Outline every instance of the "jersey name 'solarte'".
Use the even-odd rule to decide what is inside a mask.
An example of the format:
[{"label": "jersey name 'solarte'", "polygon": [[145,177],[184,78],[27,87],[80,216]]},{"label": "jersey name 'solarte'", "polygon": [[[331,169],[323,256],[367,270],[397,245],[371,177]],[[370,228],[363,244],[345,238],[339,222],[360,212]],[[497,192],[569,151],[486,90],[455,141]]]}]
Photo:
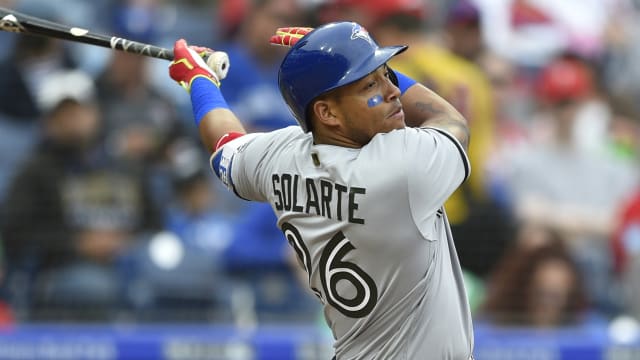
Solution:
[{"label": "jersey name 'solarte'", "polygon": [[[275,208],[279,211],[290,211],[322,216],[331,219],[341,220],[346,219],[349,223],[364,224],[366,219],[356,217],[359,207],[358,198],[366,194],[366,189],[359,187],[351,187],[321,179],[303,178],[299,175],[284,174],[273,174],[271,178],[272,182]],[[307,194],[302,200],[297,197],[299,193]]]}]

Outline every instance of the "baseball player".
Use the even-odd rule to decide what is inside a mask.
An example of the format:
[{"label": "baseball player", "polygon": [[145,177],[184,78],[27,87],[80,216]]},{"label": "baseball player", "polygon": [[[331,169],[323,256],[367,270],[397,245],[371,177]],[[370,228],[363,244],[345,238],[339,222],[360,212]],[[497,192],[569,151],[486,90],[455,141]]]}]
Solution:
[{"label": "baseball player", "polygon": [[313,29],[283,27],[271,41],[292,45],[280,66],[278,82],[282,95],[299,124],[267,133],[246,134],[221,94],[218,77],[199,57],[202,48],[188,46],[183,39],[174,43],[175,59],[170,66],[170,76],[189,91],[195,119],[203,142],[212,153],[211,166],[222,182],[240,198],[270,203],[278,219],[278,224],[306,272],[310,288],[323,304],[325,318],[334,335],[335,359],[471,359],[473,347],[472,323],[461,271],[443,204],[448,197],[469,175],[470,167],[466,153],[469,136],[466,121],[454,108],[430,90],[385,65],[388,60],[405,50],[406,46],[379,47],[362,26],[352,22],[336,22]]}]

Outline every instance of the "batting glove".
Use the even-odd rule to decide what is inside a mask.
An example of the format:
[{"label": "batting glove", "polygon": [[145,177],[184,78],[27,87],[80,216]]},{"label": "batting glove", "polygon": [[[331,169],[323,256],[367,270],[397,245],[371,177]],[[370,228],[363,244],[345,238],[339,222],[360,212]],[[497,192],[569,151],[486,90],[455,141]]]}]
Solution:
[{"label": "batting glove", "polygon": [[283,28],[278,28],[275,35],[270,38],[270,43],[276,45],[288,47],[292,47],[294,45],[302,38],[314,29],[310,27],[285,27]]},{"label": "batting glove", "polygon": [[220,85],[220,80],[213,70],[203,61],[203,56],[209,53],[214,53],[209,49],[195,46],[189,47],[184,39],[180,39],[174,43],[174,59],[169,66],[169,76],[189,92],[191,91],[191,85],[196,78],[201,77],[209,80],[219,87]]}]

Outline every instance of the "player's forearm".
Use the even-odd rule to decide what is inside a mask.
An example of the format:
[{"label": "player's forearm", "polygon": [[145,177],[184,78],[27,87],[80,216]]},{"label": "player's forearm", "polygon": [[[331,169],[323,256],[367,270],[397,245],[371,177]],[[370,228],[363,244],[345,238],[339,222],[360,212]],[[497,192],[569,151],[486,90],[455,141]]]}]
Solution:
[{"label": "player's forearm", "polygon": [[405,120],[408,126],[413,127],[418,127],[427,126],[439,128],[445,130],[450,133],[459,140],[466,150],[467,150],[470,136],[468,125],[466,120],[453,106],[440,96],[423,85],[416,83],[407,90],[401,98],[405,115]]},{"label": "player's forearm", "polygon": [[231,132],[246,133],[241,123],[230,109],[225,100],[218,86],[214,83],[205,79],[197,79],[192,83],[190,95],[192,103],[194,118],[196,124],[203,144],[208,152],[213,153],[220,138],[226,134]]},{"label": "player's forearm", "polygon": [[213,153],[218,142],[225,134],[233,132],[242,134],[246,133],[243,126],[230,109],[220,90],[220,80],[225,76],[227,72],[214,71],[203,61],[202,56],[208,53],[213,54],[213,50],[200,47],[189,47],[184,39],[179,39],[174,45],[174,58],[169,67],[169,75],[189,93],[195,123],[197,127],[202,141],[208,151]]},{"label": "player's forearm", "polygon": [[244,127],[231,110],[223,108],[217,108],[206,113],[202,118],[198,126],[200,137],[207,150],[211,153],[215,152],[215,147],[221,137],[230,132],[246,133]]}]

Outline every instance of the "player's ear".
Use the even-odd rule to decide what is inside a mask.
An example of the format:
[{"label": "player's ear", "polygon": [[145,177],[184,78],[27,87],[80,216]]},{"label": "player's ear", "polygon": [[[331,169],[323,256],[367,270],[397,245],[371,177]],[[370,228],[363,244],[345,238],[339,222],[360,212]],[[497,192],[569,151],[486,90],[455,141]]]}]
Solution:
[{"label": "player's ear", "polygon": [[335,126],[339,124],[339,114],[338,109],[334,101],[324,98],[322,98],[315,101],[312,105],[313,114],[317,121],[327,126],[331,127]]}]

